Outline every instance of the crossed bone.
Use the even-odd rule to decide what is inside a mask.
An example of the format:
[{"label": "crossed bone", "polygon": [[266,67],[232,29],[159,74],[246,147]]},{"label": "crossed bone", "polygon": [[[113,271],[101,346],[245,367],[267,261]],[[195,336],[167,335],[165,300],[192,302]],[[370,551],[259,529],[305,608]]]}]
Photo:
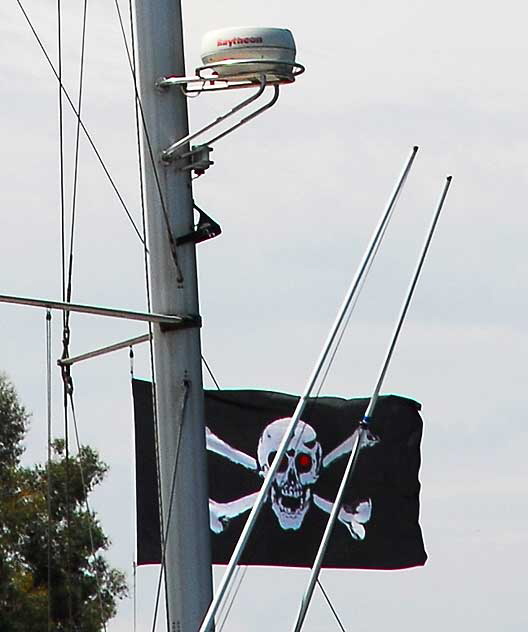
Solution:
[{"label": "crossed bone", "polygon": [[[235,500],[222,503],[209,499],[210,521],[211,530],[216,533],[222,533],[230,520],[252,509],[259,492],[255,492]],[[369,521],[372,513],[372,504],[370,499],[359,502],[353,506],[342,506],[338,515],[339,521],[346,527],[353,539],[363,540],[365,536],[365,529],[363,525]],[[256,473],[258,472],[258,465],[256,459],[231,446],[206,428],[206,443],[207,449],[223,457]],[[354,433],[323,458],[322,465],[325,469],[337,460],[351,451],[357,437],[358,429]],[[323,498],[316,494],[312,494],[313,501],[316,506],[328,514],[331,513],[334,503]],[[377,437],[368,431],[364,433],[361,448],[370,447],[380,442]]]}]

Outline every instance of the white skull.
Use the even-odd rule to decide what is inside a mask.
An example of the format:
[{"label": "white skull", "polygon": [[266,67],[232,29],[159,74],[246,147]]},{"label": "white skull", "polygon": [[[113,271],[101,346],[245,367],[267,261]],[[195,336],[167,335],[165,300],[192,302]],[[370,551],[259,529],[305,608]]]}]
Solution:
[{"label": "white skull", "polygon": [[[311,503],[311,487],[318,480],[322,458],[322,450],[315,431],[311,426],[300,420],[297,425],[294,434],[289,443],[288,448],[275,476],[271,489],[271,498],[272,508],[282,529],[299,529]],[[260,476],[264,477],[273,461],[280,443],[291,420],[289,417],[273,421],[265,428],[259,440],[257,454]]]}]

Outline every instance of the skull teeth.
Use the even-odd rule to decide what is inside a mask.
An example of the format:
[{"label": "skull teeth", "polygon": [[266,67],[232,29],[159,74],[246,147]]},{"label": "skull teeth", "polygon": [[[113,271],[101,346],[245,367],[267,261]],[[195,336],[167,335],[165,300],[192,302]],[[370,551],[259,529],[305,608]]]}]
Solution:
[{"label": "skull teeth", "polygon": [[300,512],[304,509],[305,502],[303,498],[298,500],[295,504],[295,506],[289,506],[287,500],[289,498],[291,499],[292,497],[283,497],[279,496],[278,500],[278,504],[281,510],[282,511],[288,514],[294,515]]},{"label": "skull teeth", "polygon": [[280,494],[284,496],[288,496],[294,498],[301,498],[303,495],[303,488],[296,485],[285,485],[280,488]]},{"label": "skull teeth", "polygon": [[294,484],[290,485],[287,484],[281,487],[277,486],[274,487],[274,497],[276,505],[279,511],[290,516],[295,516],[301,514],[305,509],[307,504],[308,496],[307,492],[300,486]]}]

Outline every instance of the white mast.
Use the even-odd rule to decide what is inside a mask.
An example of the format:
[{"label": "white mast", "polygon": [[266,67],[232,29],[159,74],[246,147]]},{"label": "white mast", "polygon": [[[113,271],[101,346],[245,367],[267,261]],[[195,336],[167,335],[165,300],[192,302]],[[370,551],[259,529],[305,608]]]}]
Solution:
[{"label": "white mast", "polygon": [[[212,596],[212,586],[200,341],[199,326],[171,329],[155,324],[154,328],[155,368],[163,525],[167,531],[165,565],[169,631],[174,632],[193,632],[198,629]],[[180,0],[135,0],[141,102],[149,138],[143,137],[144,182],[148,218],[152,309],[158,313],[190,316],[199,314],[194,242],[188,242],[176,248],[169,238],[169,228],[173,240],[193,230],[193,206],[190,171],[163,164],[160,159],[162,151],[178,140],[188,135],[187,99],[179,89],[161,91],[155,82],[166,75],[185,75]],[[174,489],[172,483],[177,459],[177,468]],[[151,153],[157,165],[152,166]]]}]

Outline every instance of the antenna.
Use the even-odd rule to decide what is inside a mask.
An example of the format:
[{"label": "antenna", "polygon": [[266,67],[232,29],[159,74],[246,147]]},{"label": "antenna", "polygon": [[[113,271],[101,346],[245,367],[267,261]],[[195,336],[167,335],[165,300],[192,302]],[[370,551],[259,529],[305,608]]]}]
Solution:
[{"label": "antenna", "polygon": [[[200,93],[247,88],[255,89],[254,94],[242,101],[225,113],[220,115],[211,122],[181,138],[162,151],[161,159],[166,163],[174,163],[180,170],[193,170],[198,176],[213,164],[209,157],[214,143],[271,108],[278,101],[280,85],[293,83],[298,75],[302,74],[306,68],[295,61],[296,49],[293,36],[289,29],[257,27],[230,27],[209,32],[202,38],[202,66],[196,68],[194,77],[169,76],[158,79],[156,86],[163,91],[178,86],[185,96],[195,96]],[[259,99],[269,85],[274,88],[274,96],[262,106],[213,138],[186,151],[184,149],[188,142],[203,134]]]}]

